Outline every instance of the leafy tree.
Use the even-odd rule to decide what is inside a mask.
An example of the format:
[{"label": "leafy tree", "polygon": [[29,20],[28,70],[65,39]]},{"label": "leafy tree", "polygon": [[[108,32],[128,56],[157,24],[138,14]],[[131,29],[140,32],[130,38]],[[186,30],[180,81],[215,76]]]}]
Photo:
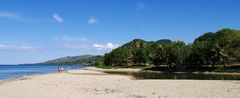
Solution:
[{"label": "leafy tree", "polygon": [[154,65],[159,66],[166,63],[167,58],[166,55],[166,50],[162,47],[164,46],[160,45],[154,49],[157,51],[154,51],[153,58],[153,63]]},{"label": "leafy tree", "polygon": [[112,62],[112,55],[110,53],[106,53],[104,56],[104,64],[105,66],[109,66],[113,65]]},{"label": "leafy tree", "polygon": [[191,51],[190,48],[192,48],[184,43],[185,42],[179,41],[175,41],[177,42],[173,42],[172,44],[167,45],[166,49],[166,53],[167,63],[169,66],[170,67],[172,66],[170,65],[183,66],[185,63],[186,65],[186,60],[189,55],[190,55]]},{"label": "leafy tree", "polygon": [[148,46],[146,49],[146,51],[148,58],[148,62],[151,64],[157,65],[155,64],[158,63],[158,58],[159,54],[158,56],[159,52],[161,52],[161,49],[163,49],[163,46],[160,44],[156,43],[152,43],[149,45]]},{"label": "leafy tree", "polygon": [[144,48],[141,48],[134,50],[133,56],[133,60],[134,64],[139,65],[143,65],[148,61],[147,54]]}]

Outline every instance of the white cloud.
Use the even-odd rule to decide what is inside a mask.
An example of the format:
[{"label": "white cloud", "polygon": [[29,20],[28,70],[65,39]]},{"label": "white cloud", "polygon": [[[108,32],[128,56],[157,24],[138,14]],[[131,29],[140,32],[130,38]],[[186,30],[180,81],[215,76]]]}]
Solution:
[{"label": "white cloud", "polygon": [[103,45],[99,44],[93,44],[92,46],[85,44],[71,44],[67,43],[67,44],[60,45],[60,48],[66,49],[81,50],[97,50],[108,51],[116,48],[120,46],[116,44],[108,43]]},{"label": "white cloud", "polygon": [[60,45],[58,45],[59,48],[66,49],[81,50],[87,50],[92,49],[90,45],[86,45],[87,43],[89,44],[89,40],[87,38],[79,36],[68,36],[64,35],[66,36],[56,36],[52,37],[53,40],[58,41]]},{"label": "white cloud", "polygon": [[107,45],[105,47],[108,49],[114,49],[118,47],[119,46],[115,44],[114,46],[112,43],[107,43]]},{"label": "white cloud", "polygon": [[54,20],[56,20],[58,22],[62,23],[63,21],[63,19],[56,13],[54,14],[52,15],[54,16],[52,16]]},{"label": "white cloud", "polygon": [[31,51],[43,49],[42,47],[38,47],[24,46],[18,46],[4,45],[0,44],[0,50],[14,50],[27,51]]},{"label": "white cloud", "polygon": [[97,19],[95,17],[91,17],[88,21],[88,24],[91,25],[96,24],[97,23]]},{"label": "white cloud", "polygon": [[79,37],[67,36],[63,36],[62,39],[64,41],[83,41],[84,42],[89,41],[87,38],[83,37]]},{"label": "white cloud", "polygon": [[20,20],[20,17],[17,15],[13,13],[5,12],[0,12],[0,18],[7,18],[16,20]]},{"label": "white cloud", "polygon": [[146,7],[144,3],[137,3],[136,5],[136,9],[140,11],[141,10],[145,9],[145,7]]},{"label": "white cloud", "polygon": [[71,42],[75,42],[79,41],[84,42],[88,42],[89,40],[87,38],[79,36],[69,36],[63,35],[65,36],[59,36],[61,37],[56,36],[52,37],[52,39],[58,41]]},{"label": "white cloud", "polygon": [[60,39],[60,37],[54,36],[51,38],[56,41],[59,41]]},{"label": "white cloud", "polygon": [[80,50],[89,49],[89,46],[85,45],[79,45],[69,44],[65,44],[59,47],[62,47],[60,48],[69,49]]},{"label": "white cloud", "polygon": [[98,44],[93,44],[93,47],[97,50],[111,50],[116,48],[120,46],[119,45],[110,43],[108,43],[104,45]]},{"label": "white cloud", "polygon": [[98,44],[94,44],[93,47],[98,50],[104,50],[105,48],[105,46],[103,45]]}]

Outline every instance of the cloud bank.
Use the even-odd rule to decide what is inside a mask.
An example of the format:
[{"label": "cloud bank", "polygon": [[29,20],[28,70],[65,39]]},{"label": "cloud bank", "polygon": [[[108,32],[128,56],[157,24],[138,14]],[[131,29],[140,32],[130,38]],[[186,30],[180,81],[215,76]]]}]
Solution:
[{"label": "cloud bank", "polygon": [[42,47],[38,47],[26,46],[18,46],[4,45],[0,44],[0,50],[11,50],[24,51],[33,51],[43,49]]}]

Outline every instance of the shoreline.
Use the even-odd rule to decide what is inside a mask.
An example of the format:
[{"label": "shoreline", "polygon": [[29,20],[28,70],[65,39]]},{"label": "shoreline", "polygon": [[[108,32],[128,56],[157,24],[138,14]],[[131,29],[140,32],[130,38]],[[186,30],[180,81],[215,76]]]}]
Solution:
[{"label": "shoreline", "polygon": [[[126,68],[112,69],[107,69],[92,67],[88,67],[84,68],[78,69],[64,70],[66,71],[62,73],[68,73],[68,71],[80,70],[84,70],[95,71],[103,73],[106,75],[106,74],[111,75],[112,75],[114,74],[104,73],[104,71],[109,72],[107,71],[118,72],[143,72],[158,73],[169,73],[184,74],[190,73],[191,74],[204,74],[219,75],[240,75],[240,73],[230,73],[222,72],[224,73],[218,72],[171,72],[155,71],[147,70],[143,70],[139,68],[133,68],[135,69],[130,68]],[[1,79],[0,80],[0,85],[4,83],[13,81],[24,80],[27,78],[29,78],[42,75],[54,74],[58,74],[60,72],[51,72],[49,73],[37,74],[27,75],[19,76],[11,78]],[[125,76],[129,76],[127,75],[122,75]],[[185,79],[187,80],[188,80],[190,79]],[[120,75],[122,74],[117,74]],[[184,79],[180,79],[183,80],[184,80]]]}]

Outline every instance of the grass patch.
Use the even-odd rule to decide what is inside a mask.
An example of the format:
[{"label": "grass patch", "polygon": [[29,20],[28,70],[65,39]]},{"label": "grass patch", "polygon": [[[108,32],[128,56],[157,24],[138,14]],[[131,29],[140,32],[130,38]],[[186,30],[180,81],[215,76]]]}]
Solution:
[{"label": "grass patch", "polygon": [[236,73],[240,73],[240,66],[233,66],[224,68],[223,67],[214,69],[212,72],[223,72]]},{"label": "grass patch", "polygon": [[126,68],[137,69],[141,69],[153,71],[171,72],[219,72],[236,73],[240,73],[240,65],[234,65],[228,66],[225,68],[219,65],[218,67],[218,65],[213,68],[211,66],[205,67],[201,66],[203,67],[183,67],[177,68],[175,67],[169,68],[166,66],[157,66],[159,67],[149,66],[138,65],[128,66],[106,66],[100,65],[102,66],[96,66],[96,68],[109,69],[121,69]]},{"label": "grass patch", "polygon": [[117,69],[126,68],[137,69],[144,68],[146,67],[141,65],[127,66],[107,66],[99,65],[101,66],[96,66],[96,68],[109,69]]}]

